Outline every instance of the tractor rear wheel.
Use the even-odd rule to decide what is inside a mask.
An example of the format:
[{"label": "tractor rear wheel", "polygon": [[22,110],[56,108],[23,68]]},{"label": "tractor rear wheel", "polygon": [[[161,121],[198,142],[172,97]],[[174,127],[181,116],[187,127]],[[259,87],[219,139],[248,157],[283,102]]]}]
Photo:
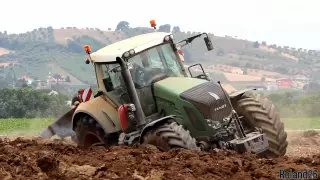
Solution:
[{"label": "tractor rear wheel", "polygon": [[244,128],[248,128],[252,130],[256,127],[260,127],[267,136],[269,144],[269,149],[261,155],[268,158],[273,158],[283,156],[285,155],[288,144],[287,140],[287,134],[284,130],[284,124],[280,119],[279,112],[277,112],[274,105],[266,98],[261,97],[261,95],[247,94],[243,94],[240,98],[236,100],[236,102],[233,101],[233,105],[235,109],[239,116],[243,116],[245,126]]},{"label": "tractor rear wheel", "polygon": [[181,148],[200,151],[200,149],[196,144],[196,140],[190,135],[189,131],[184,129],[182,125],[178,125],[175,121],[171,123],[166,123],[156,127],[145,134],[143,138],[143,143],[141,144],[150,144],[155,146],[159,149],[163,151],[168,151],[173,148]]},{"label": "tractor rear wheel", "polygon": [[85,149],[89,149],[93,146],[100,145],[109,146],[115,144],[113,143],[117,143],[118,137],[113,138],[106,134],[103,129],[98,122],[94,120],[91,116],[87,115],[84,115],[80,117],[80,118],[76,123],[76,127],[75,129],[77,142],[79,146]]}]

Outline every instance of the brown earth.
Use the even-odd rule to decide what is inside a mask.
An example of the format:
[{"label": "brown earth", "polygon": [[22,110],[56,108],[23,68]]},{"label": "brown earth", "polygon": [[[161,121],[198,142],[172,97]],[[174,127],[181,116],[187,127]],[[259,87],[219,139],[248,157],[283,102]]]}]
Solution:
[{"label": "brown earth", "polygon": [[[89,179],[164,179],[168,180],[173,179],[177,180],[206,179],[272,179],[279,179],[279,174],[280,170],[288,170],[291,168],[295,170],[308,170],[320,168],[320,152],[313,151],[305,157],[306,152],[295,153],[294,148],[308,146],[317,150],[319,146],[319,137],[317,133],[311,132],[290,132],[288,136],[289,140],[288,154],[282,158],[274,159],[262,159],[258,158],[254,155],[248,153],[241,155],[231,151],[214,150],[210,152],[196,152],[178,149],[167,152],[161,152],[151,147],[143,146],[137,148],[123,147],[114,147],[107,149],[98,147],[90,151],[81,150],[73,144],[69,142],[58,140],[46,140],[38,138],[28,138],[24,137],[12,138],[2,137],[0,141],[0,179],[16,179],[14,180],[24,179]],[[302,151],[308,151],[307,148]]]}]

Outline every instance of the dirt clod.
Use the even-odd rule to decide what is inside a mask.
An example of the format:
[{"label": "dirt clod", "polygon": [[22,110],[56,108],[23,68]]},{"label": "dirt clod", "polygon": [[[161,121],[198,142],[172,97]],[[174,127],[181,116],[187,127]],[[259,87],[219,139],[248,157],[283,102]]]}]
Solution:
[{"label": "dirt clod", "polygon": [[[56,141],[40,139],[26,138],[18,138],[11,140],[0,140],[0,179],[13,179],[17,180],[22,179],[85,179],[118,179],[157,180],[164,179],[169,180],[218,179],[279,179],[280,170],[286,170],[293,169],[297,171],[301,170],[310,170],[320,168],[320,153],[314,153],[306,157],[299,156],[294,154],[275,159],[261,159],[250,153],[238,154],[232,151],[217,150],[213,150],[209,152],[197,152],[188,150],[176,149],[166,152],[162,152],[154,148],[147,146],[140,146],[136,148],[130,147],[111,147],[107,149],[96,148],[90,151],[77,148],[74,144],[70,144],[62,141]],[[318,142],[318,134],[311,137]],[[299,143],[293,143],[295,150]],[[303,133],[298,136],[305,140]],[[310,147],[315,144],[311,142]],[[290,148],[289,152],[294,153]]]}]

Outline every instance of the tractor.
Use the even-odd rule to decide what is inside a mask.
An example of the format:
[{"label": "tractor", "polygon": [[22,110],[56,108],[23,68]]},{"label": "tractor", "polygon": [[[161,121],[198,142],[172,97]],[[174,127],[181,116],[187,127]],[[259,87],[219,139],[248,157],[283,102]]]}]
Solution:
[{"label": "tractor", "polygon": [[[213,49],[211,40],[207,33],[202,33],[175,43],[171,33],[155,32],[140,35],[111,44],[95,52],[91,52],[90,45],[84,48],[88,56],[85,64],[92,64],[95,70],[96,77],[99,90],[92,99],[80,103],[40,133],[40,137],[49,138],[56,134],[61,137],[70,136],[81,147],[87,149],[97,145],[110,146],[133,146],[139,144],[147,144],[152,145],[163,151],[168,151],[173,148],[181,148],[199,151],[207,151],[215,148],[224,149],[230,149],[240,153],[249,152],[270,158],[284,156],[288,145],[287,134],[284,130],[284,124],[280,119],[279,113],[271,102],[266,98],[251,92],[256,89],[249,89],[228,93],[222,86],[220,82],[212,82],[200,63],[190,66],[187,71],[178,52],[182,47],[203,36],[204,42],[209,52]],[[200,75],[194,75],[190,69],[196,67],[201,71]]]}]

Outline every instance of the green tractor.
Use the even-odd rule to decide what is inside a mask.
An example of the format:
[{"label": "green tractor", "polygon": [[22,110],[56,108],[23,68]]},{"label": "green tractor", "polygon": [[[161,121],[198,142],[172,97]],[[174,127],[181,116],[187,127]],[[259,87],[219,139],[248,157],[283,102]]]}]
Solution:
[{"label": "green tractor", "polygon": [[[88,57],[86,64],[92,63],[95,70],[99,91],[93,98],[78,105],[39,134],[43,137],[50,137],[54,135],[62,136],[72,136],[81,148],[89,148],[96,145],[113,146],[123,145],[130,146],[137,144],[151,144],[163,151],[167,151],[173,148],[181,148],[206,151],[214,148],[231,149],[241,153],[248,151],[267,157],[277,157],[285,155],[287,146],[287,134],[284,130],[284,125],[281,121],[274,105],[265,98],[248,92],[255,89],[247,89],[228,94],[219,82],[212,82],[200,64],[190,66],[188,75],[178,52],[183,47],[195,39],[203,36],[208,51],[213,49],[212,42],[206,33],[196,35],[175,43],[171,34],[162,32],[152,32],[117,42],[92,53],[89,46],[85,47]],[[197,67],[202,71],[198,76],[193,75],[190,69]]]}]

